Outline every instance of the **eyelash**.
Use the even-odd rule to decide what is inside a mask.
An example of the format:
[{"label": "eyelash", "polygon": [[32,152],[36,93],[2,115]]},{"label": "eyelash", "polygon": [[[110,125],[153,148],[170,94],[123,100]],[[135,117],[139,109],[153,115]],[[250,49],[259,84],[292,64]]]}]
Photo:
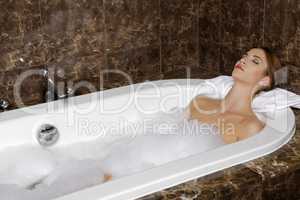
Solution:
[{"label": "eyelash", "polygon": [[[259,64],[259,60],[258,62],[255,58],[254,60],[252,60],[253,63],[257,65]],[[242,56],[243,58],[248,56],[246,55],[248,54],[243,54]]]}]

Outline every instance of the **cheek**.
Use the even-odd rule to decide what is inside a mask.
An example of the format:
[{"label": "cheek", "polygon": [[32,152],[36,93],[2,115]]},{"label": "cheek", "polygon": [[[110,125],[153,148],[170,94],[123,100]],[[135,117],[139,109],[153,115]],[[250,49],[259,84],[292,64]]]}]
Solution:
[{"label": "cheek", "polygon": [[249,74],[248,74],[252,79],[257,81],[264,77],[264,71],[261,69],[260,69],[256,66],[250,69],[249,70]]}]

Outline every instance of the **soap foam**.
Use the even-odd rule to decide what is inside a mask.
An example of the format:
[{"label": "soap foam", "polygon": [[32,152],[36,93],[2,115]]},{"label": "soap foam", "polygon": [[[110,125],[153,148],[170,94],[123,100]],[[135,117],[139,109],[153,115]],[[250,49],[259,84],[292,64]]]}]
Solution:
[{"label": "soap foam", "polygon": [[117,178],[128,175],[170,162],[179,159],[192,155],[207,151],[218,147],[225,144],[222,140],[216,127],[212,125],[201,123],[196,120],[187,120],[183,114],[183,109],[177,109],[171,114],[160,113],[150,116],[152,120],[148,121],[144,132],[131,139],[130,141],[124,141],[124,143],[115,147],[107,157],[102,162],[102,167],[103,171],[111,173],[113,178]]},{"label": "soap foam", "polygon": [[39,147],[26,147],[28,146],[20,148],[15,148],[11,147],[1,154],[1,159],[6,161],[1,164],[0,169],[0,184],[8,184],[17,185],[23,188],[29,187],[37,181],[42,179],[50,173],[54,169],[56,165],[55,156],[52,152],[45,150]]},{"label": "soap foam", "polygon": [[[97,140],[80,144],[67,146],[60,149],[52,150],[45,150],[40,147],[32,148],[27,147],[11,148],[0,154],[1,159],[7,159],[8,161],[5,165],[0,167],[0,198],[14,200],[31,200],[50,199],[74,192],[84,188],[103,183],[104,179],[104,174],[111,173],[114,179],[148,169],[156,166],[215,148],[224,145],[214,126],[208,126],[199,122],[194,120],[187,120],[184,116],[184,110],[176,108],[169,114],[161,112],[150,115],[144,115],[139,122],[146,126],[137,130],[139,131],[131,134],[135,137],[126,137],[113,142],[108,146],[98,145]],[[81,158],[76,156],[74,152],[80,153],[80,149],[84,149],[84,153],[81,153]],[[207,126],[204,132],[203,125]]]}]

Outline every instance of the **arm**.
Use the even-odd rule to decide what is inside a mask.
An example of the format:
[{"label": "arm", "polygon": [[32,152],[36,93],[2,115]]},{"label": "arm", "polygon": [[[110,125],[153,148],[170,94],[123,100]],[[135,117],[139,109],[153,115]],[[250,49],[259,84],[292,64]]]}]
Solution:
[{"label": "arm", "polygon": [[189,118],[187,119],[197,119],[201,121],[200,118],[200,116],[210,115],[215,113],[217,112],[216,105],[216,100],[209,98],[205,96],[197,96],[193,99],[192,99],[188,106],[185,109],[185,116]]},{"label": "arm", "polygon": [[238,141],[238,132],[239,132],[237,128],[235,127],[237,126],[232,126],[231,128],[227,127],[224,127],[224,126],[220,129],[219,129],[221,136],[223,140],[226,144],[234,143],[234,142]]},{"label": "arm", "polygon": [[241,124],[241,128],[238,131],[238,140],[242,140],[252,136],[256,134],[261,131],[264,127],[265,125],[260,121],[256,119],[257,120],[251,119],[253,120],[246,120]]},{"label": "arm", "polygon": [[222,138],[224,141],[224,142],[228,144],[233,143],[237,141],[245,139],[252,136],[256,134],[264,128],[264,124],[258,120],[250,119],[252,120],[247,120],[243,121],[240,125],[237,125],[231,129],[227,129],[220,132],[222,132]]}]

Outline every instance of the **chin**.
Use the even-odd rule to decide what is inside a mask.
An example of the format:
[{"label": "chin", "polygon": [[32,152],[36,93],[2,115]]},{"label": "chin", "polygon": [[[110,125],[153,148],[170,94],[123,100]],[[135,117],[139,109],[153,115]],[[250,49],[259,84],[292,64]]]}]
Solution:
[{"label": "chin", "polygon": [[244,82],[246,78],[247,77],[243,77],[243,75],[237,71],[233,71],[231,75],[234,81],[234,82],[241,81],[239,82]]},{"label": "chin", "polygon": [[237,73],[234,69],[231,74],[231,75],[234,80],[239,79],[240,79],[239,73]]}]

